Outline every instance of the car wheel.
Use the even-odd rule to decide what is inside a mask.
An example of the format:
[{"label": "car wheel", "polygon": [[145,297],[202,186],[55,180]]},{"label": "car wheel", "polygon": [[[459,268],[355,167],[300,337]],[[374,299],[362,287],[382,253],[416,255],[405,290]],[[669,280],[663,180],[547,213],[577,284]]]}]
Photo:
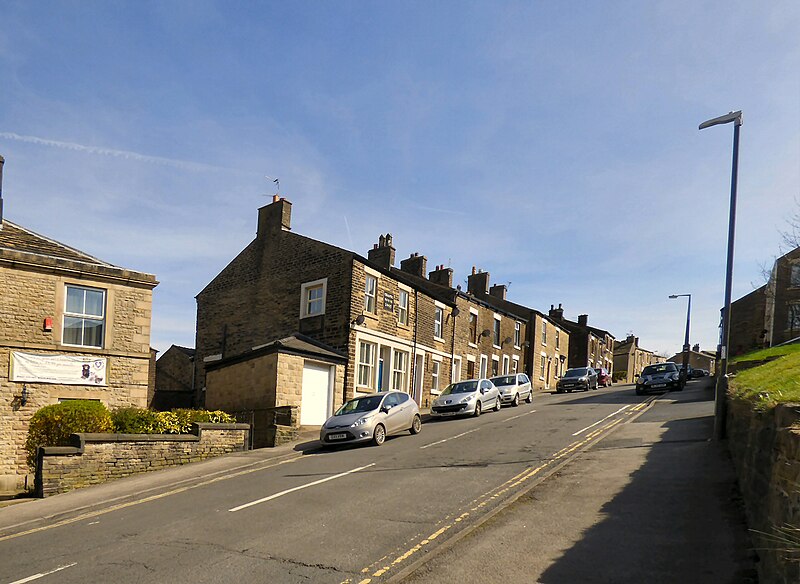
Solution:
[{"label": "car wheel", "polygon": [[421,430],[421,420],[419,415],[415,415],[411,426],[409,430],[412,435],[418,434]]},{"label": "car wheel", "polygon": [[559,388],[557,388],[556,390],[556,394],[557,393],[559,394],[563,392],[563,390]]},{"label": "car wheel", "polygon": [[513,399],[512,404],[514,407],[518,407],[519,405],[520,400],[519,399],[519,393],[516,393]]},{"label": "car wheel", "polygon": [[478,401],[475,406],[474,414],[472,414],[476,417],[480,416],[482,407],[480,401]]},{"label": "car wheel", "polygon": [[374,430],[372,442],[374,446],[381,446],[385,442],[386,436],[386,432],[384,427],[382,424],[378,424]]},{"label": "car wheel", "polygon": [[528,403],[532,403],[532,390],[530,390],[525,400],[527,404]]},{"label": "car wheel", "polygon": [[499,412],[500,411],[502,406],[500,396],[498,395],[496,399],[495,407],[495,411]]}]

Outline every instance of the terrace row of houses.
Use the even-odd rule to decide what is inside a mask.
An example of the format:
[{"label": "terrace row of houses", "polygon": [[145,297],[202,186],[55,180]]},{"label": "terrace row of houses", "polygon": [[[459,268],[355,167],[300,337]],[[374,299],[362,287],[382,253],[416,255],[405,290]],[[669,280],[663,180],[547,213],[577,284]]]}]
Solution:
[{"label": "terrace row of houses", "polygon": [[[612,370],[614,338],[609,332],[588,325],[586,314],[573,321],[564,318],[561,306],[544,313],[508,300],[506,285],[491,285],[489,272],[473,269],[467,280],[467,290],[453,284],[453,269],[439,264],[428,272],[426,256],[415,253],[397,263],[391,234],[382,235],[365,256],[290,231],[292,203],[276,196],[272,203],[259,209],[257,234],[254,240],[197,295],[197,327],[193,381],[182,386],[194,388],[196,402],[230,411],[262,411],[287,406],[297,406],[301,425],[318,425],[343,401],[361,394],[390,389],[408,392],[421,407],[427,406],[451,381],[525,372],[537,390],[549,389],[567,367],[588,365]],[[175,351],[174,360],[187,362],[186,353]]]}]

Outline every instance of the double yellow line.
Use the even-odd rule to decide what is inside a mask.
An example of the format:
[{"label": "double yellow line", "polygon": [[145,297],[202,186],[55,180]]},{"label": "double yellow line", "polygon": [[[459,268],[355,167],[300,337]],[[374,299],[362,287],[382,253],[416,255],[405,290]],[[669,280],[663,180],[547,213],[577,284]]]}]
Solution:
[{"label": "double yellow line", "polygon": [[[616,418],[585,436],[582,440],[574,442],[550,456],[544,463],[534,468],[527,468],[508,480],[473,500],[470,508],[451,520],[440,528],[397,556],[389,562],[389,555],[383,557],[360,571],[366,576],[355,584],[371,584],[373,578],[380,578],[406,561],[446,532],[487,506],[494,500],[525,483],[547,468],[553,466],[559,461],[587,447],[592,441],[599,441],[600,436],[634,415],[640,413],[654,401],[657,396],[653,396],[629,409],[624,411]],[[345,579],[341,584],[354,584],[353,578]],[[448,521],[449,517],[445,517],[444,521]],[[381,566],[377,570],[374,566]]]}]

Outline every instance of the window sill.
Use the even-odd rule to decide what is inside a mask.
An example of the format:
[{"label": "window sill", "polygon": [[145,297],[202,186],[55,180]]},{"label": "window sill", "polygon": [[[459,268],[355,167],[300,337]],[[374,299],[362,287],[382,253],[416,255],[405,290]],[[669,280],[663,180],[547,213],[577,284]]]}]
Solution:
[{"label": "window sill", "polygon": [[468,346],[472,348],[477,348],[478,345],[477,344],[472,342],[468,342]]},{"label": "window sill", "polygon": [[300,320],[304,319],[322,316],[324,316],[325,312],[323,310],[323,312],[316,314],[304,314],[300,316]]},{"label": "window sill", "polygon": [[441,390],[439,390],[431,389],[430,392],[431,395],[437,395],[437,396],[441,394]]},{"label": "window sill", "polygon": [[499,345],[494,344],[491,346],[495,349],[501,349],[501,346]]},{"label": "window sill", "polygon": [[516,350],[520,350],[521,348],[521,346],[515,345],[514,344],[514,349]]},{"label": "window sill", "polygon": [[446,342],[445,341],[445,339],[441,337],[434,336],[434,341],[442,343]]}]

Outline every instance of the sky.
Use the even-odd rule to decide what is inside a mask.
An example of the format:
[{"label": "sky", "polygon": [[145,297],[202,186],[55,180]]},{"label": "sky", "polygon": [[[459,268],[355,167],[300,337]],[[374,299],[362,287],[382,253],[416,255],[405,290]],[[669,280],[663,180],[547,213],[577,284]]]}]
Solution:
[{"label": "sky", "polygon": [[196,295],[255,235],[258,207],[270,202],[278,177],[281,195],[293,202],[292,231],[366,255],[381,233],[392,233],[398,261],[415,252],[455,269],[455,283],[464,283],[473,265],[491,274],[491,282],[508,284],[508,299],[544,311],[561,302],[567,319],[588,313],[588,322],[621,338],[634,333],[644,348],[671,355],[682,349],[687,299],[668,300],[670,294],[692,293],[691,342],[714,351],[724,293],[733,125],[697,130],[701,121],[742,109],[733,295],[736,299],[763,283],[762,270],[780,253],[781,233],[800,202],[800,5],[794,0],[763,2],[630,1],[510,2],[406,2],[18,1],[0,0],[0,152],[5,158],[3,194],[5,218],[114,264],[156,275],[151,344],[162,353],[172,344],[194,346]]}]

